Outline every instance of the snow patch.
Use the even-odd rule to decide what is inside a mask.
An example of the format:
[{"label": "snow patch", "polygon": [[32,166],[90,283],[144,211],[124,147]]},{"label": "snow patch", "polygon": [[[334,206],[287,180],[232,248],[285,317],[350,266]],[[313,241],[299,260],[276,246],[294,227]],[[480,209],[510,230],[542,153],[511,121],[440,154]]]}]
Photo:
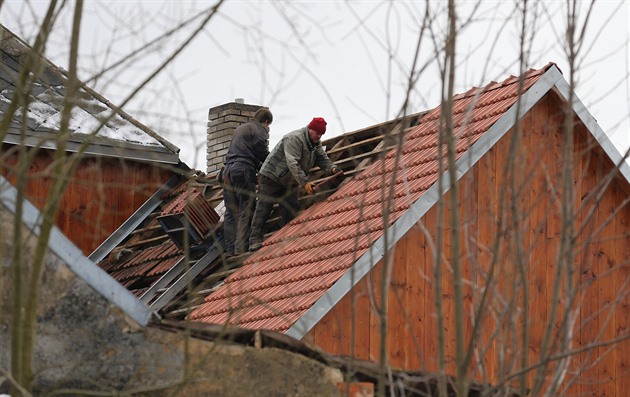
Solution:
[{"label": "snow patch", "polygon": [[[151,136],[117,114],[112,115],[115,111],[93,98],[88,100],[82,100],[72,109],[68,128],[74,133],[89,135],[94,135],[112,140],[142,145],[164,147],[161,143]],[[59,131],[61,122],[61,110],[63,105],[61,97],[47,89],[35,98],[29,105],[27,111],[27,116],[38,125],[49,129]],[[13,90],[5,89],[0,94],[0,101],[8,103],[13,95]],[[16,112],[16,116],[22,115],[23,108],[19,108]],[[108,123],[102,125],[106,119]]]}]

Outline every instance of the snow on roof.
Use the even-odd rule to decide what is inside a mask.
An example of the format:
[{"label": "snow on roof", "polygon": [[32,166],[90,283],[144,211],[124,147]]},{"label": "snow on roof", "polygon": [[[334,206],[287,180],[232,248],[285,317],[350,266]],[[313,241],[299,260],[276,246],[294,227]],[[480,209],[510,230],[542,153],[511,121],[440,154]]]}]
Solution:
[{"label": "snow on roof", "polygon": [[[113,110],[94,98],[80,100],[77,106],[72,108],[69,126],[70,131],[78,134],[93,135],[96,131],[96,136],[118,141],[150,146],[163,146],[159,141],[124,119],[118,113],[112,116]],[[37,126],[56,131],[60,129],[62,104],[60,100],[59,94],[49,88],[35,97],[28,105],[27,116]],[[9,89],[5,89],[0,94],[0,101],[9,102],[13,92]],[[23,108],[19,108],[15,116],[22,115]],[[106,125],[102,123],[107,120]]]}]

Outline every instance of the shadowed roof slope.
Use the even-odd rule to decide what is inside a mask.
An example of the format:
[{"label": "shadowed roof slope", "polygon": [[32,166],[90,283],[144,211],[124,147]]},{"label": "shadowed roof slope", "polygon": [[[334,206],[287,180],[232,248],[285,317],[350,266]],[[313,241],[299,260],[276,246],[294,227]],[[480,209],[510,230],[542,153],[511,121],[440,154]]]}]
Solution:
[{"label": "shadowed roof slope", "polygon": [[[385,223],[389,228],[438,181],[438,133],[440,121],[440,106],[423,115],[417,126],[400,135],[403,141],[397,148],[391,149],[383,159],[376,162],[349,181],[325,201],[313,206],[265,241],[263,247],[246,261],[242,267],[229,277],[221,287],[206,297],[205,302],[188,316],[193,321],[222,324],[227,323],[253,329],[269,329],[286,332],[314,306],[361,259],[370,254],[370,250],[383,235]],[[515,105],[519,96],[519,77],[512,76],[501,83],[493,82],[482,88],[474,88],[453,98],[453,121],[455,126],[457,158],[461,157],[502,117]],[[550,64],[539,70],[529,70],[523,76],[522,93],[526,92],[551,68],[557,71],[555,65]]]}]

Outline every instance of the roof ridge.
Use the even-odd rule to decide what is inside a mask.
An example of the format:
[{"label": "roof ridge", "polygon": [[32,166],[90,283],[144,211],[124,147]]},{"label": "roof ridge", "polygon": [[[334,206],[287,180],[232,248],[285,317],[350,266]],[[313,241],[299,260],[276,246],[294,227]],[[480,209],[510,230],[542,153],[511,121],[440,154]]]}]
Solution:
[{"label": "roof ridge", "polygon": [[475,86],[463,93],[454,95],[453,100],[458,100],[468,98],[477,94],[477,90],[479,94],[496,90],[515,83],[522,79],[523,80],[527,80],[538,76],[544,73],[553,66],[558,66],[553,62],[549,62],[548,64],[539,69],[530,68],[522,74],[518,76],[516,75],[511,75],[502,81],[501,82],[491,81],[487,84],[481,87]]}]

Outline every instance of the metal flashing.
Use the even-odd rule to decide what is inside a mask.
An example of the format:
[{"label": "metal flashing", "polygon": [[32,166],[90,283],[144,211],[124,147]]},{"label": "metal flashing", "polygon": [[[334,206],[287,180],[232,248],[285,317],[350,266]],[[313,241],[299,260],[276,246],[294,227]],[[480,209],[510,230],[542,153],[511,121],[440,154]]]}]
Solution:
[{"label": "metal flashing", "polygon": [[[130,292],[88,258],[66,237],[61,233],[57,227],[53,225],[48,243],[49,250],[65,263],[73,273],[83,280],[114,305],[118,307],[133,319],[143,326],[147,324],[151,315],[151,310],[143,304]],[[23,216],[22,221],[35,235],[39,235],[42,216],[41,212],[25,198],[23,202]],[[0,203],[15,214],[17,197],[17,191],[4,177],[0,176]]]},{"label": "metal flashing", "polygon": [[[610,139],[598,124],[596,120],[580,100],[575,92],[573,92],[572,108],[577,115],[614,164],[618,167],[620,172],[628,183],[630,183],[630,168],[629,159],[622,156]],[[569,100],[570,87],[568,83],[565,79],[558,79],[555,84],[557,91],[565,101]]]},{"label": "metal flashing", "polygon": [[[171,152],[161,147],[155,146],[155,147],[139,145],[134,145],[122,143],[114,146],[111,142],[106,145],[95,143],[86,144],[85,142],[69,141],[66,148],[66,152],[76,153],[80,152],[85,155],[92,155],[108,157],[122,158],[130,160],[154,162],[169,164],[177,164],[180,162],[178,153]],[[57,150],[57,142],[53,139],[49,139],[32,136],[21,137],[14,133],[8,132],[3,140],[3,143],[18,145],[23,144],[27,146],[53,150]]]},{"label": "metal flashing", "polygon": [[173,281],[182,273],[186,267],[186,257],[182,255],[175,265],[172,267],[164,274],[142,294],[139,298],[145,304],[149,305],[152,300],[157,296],[159,291],[166,288]]},{"label": "metal flashing", "polygon": [[[151,309],[157,312],[170,302],[181,291],[192,283],[193,279],[199,275],[204,269],[218,258],[220,250],[219,248],[223,243],[223,236],[221,232],[217,237],[204,256],[190,266],[183,274],[168,272],[155,284],[165,285],[181,274],[181,276],[156,299],[150,305]],[[181,272],[182,268],[181,264],[185,264],[185,258],[175,266]],[[149,295],[155,296],[157,289]]]},{"label": "metal flashing", "polygon": [[[364,253],[337,282],[286,331],[287,335],[300,339],[304,337],[368,272],[376,266],[379,262],[409,230],[416,223],[433,207],[442,196],[448,192],[448,187],[439,193],[439,178],[391,227],[385,230],[383,235]],[[457,181],[467,172],[515,125],[516,121],[524,115],[549,92],[558,80],[563,80],[562,75],[554,64],[539,79],[530,89],[526,91],[514,105],[500,117],[457,162],[455,166],[456,177]],[[439,176],[444,183],[449,180],[449,170]],[[384,246],[387,236],[388,246]],[[442,186],[449,186],[446,182]]]},{"label": "metal flashing", "polygon": [[162,203],[162,197],[165,192],[169,191],[178,185],[181,179],[178,175],[174,175],[162,186],[115,231],[98,247],[87,257],[95,263],[99,262],[104,258],[130,234],[158,205]]}]

